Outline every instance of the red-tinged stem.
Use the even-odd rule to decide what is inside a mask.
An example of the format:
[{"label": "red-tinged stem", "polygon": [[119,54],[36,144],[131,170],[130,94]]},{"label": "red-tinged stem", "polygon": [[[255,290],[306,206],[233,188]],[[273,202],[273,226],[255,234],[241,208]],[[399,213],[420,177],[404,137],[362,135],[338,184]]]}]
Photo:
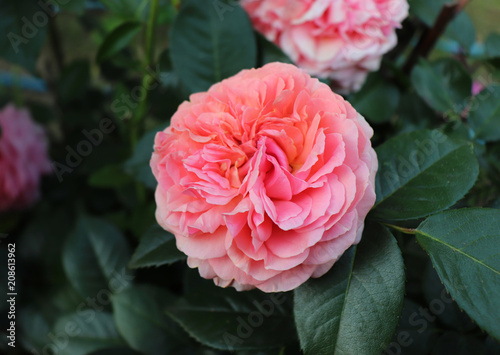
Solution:
[{"label": "red-tinged stem", "polygon": [[426,58],[434,47],[437,41],[448,25],[455,17],[467,4],[471,0],[461,0],[458,2],[448,3],[443,6],[433,26],[423,33],[417,45],[408,58],[403,68],[404,72],[409,75],[420,57]]}]

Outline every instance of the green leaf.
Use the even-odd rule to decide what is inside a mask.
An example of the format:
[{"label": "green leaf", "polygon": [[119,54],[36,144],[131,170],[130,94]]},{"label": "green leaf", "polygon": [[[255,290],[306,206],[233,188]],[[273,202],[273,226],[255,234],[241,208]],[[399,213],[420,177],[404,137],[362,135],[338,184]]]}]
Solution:
[{"label": "green leaf", "polygon": [[469,15],[465,11],[461,11],[451,22],[446,29],[444,36],[455,41],[459,43],[461,47],[468,51],[469,51],[474,44],[476,40],[476,35],[474,25]]},{"label": "green leaf", "polygon": [[1,13],[0,22],[0,33],[3,33],[0,37],[0,56],[11,63],[19,65],[32,72],[35,72],[35,65],[45,41],[47,32],[48,22],[51,16],[39,8],[36,1],[26,0],[11,1],[5,0],[0,0]]},{"label": "green leaf", "polygon": [[411,80],[417,92],[431,107],[440,112],[450,115],[460,115],[467,106],[471,97],[471,93],[472,81],[469,75],[460,62],[447,58],[430,63],[424,60],[420,60],[418,64],[413,70],[411,76]]},{"label": "green leaf", "polygon": [[122,346],[126,343],[117,332],[112,315],[108,313],[96,312],[91,316],[85,317],[83,312],[65,316],[59,319],[54,326],[53,333],[58,340],[58,344],[60,348],[57,353],[61,355],[86,355],[98,350]]},{"label": "green leaf", "polygon": [[104,220],[92,217],[80,217],[75,230],[66,242],[63,252],[63,267],[73,287],[85,298],[94,297],[103,290],[115,291],[127,287],[129,282],[126,267],[130,254],[128,245],[122,233],[115,227]]},{"label": "green leaf", "polygon": [[484,44],[485,48],[486,55],[490,58],[500,58],[500,34],[496,33],[492,33],[488,35]]},{"label": "green leaf", "polygon": [[370,75],[361,90],[351,97],[350,102],[356,110],[364,116],[370,123],[381,123],[388,122],[398,107],[400,98],[400,93],[398,89],[394,84],[390,83],[379,74],[375,73]]},{"label": "green leaf", "polygon": [[431,0],[433,1],[425,0],[409,0],[410,8],[411,13],[415,14],[416,16],[428,26],[432,26],[436,19],[442,7],[448,0]]},{"label": "green leaf", "polygon": [[279,347],[295,339],[295,330],[293,324],[293,317],[286,308],[287,294],[281,293],[275,293],[267,294],[256,290],[244,292],[238,292],[231,288],[223,289],[214,285],[212,280],[203,280],[196,271],[189,270],[188,276],[192,276],[192,280],[186,280],[186,299],[181,300],[167,309],[167,313],[185,329],[190,335],[203,344],[220,350],[260,350]]},{"label": "green leaf", "polygon": [[125,186],[132,182],[131,176],[125,174],[120,165],[109,165],[100,169],[94,173],[89,177],[89,185],[91,186],[105,188],[117,188]]},{"label": "green leaf", "polygon": [[[470,50],[475,41],[475,31],[473,23],[467,13],[462,11],[453,19],[447,27],[443,35],[443,38],[452,40],[458,42],[461,46],[467,50]],[[441,10],[446,3],[450,3],[450,0],[410,0],[410,12],[414,14],[429,27],[433,26]]]},{"label": "green leaf", "polygon": [[468,120],[472,133],[473,138],[480,139],[488,142],[493,141],[500,140],[500,86],[493,85],[488,87],[476,96],[470,109]]},{"label": "green leaf", "polygon": [[163,289],[149,285],[139,285],[128,288],[124,291],[112,296],[112,301],[115,320],[118,330],[130,347],[143,353],[152,355],[173,354],[182,349],[186,340],[185,334],[164,313],[165,308],[173,303],[176,299],[174,295]]},{"label": "green leaf", "polygon": [[474,184],[478,176],[479,168],[472,144],[465,141],[456,141],[449,138],[437,130],[420,130],[399,135],[387,141],[376,149],[377,154],[380,164],[376,179],[376,194],[377,198],[372,215],[378,218],[395,220],[412,219],[423,217],[450,207],[463,197]]},{"label": "green leaf", "polygon": [[154,140],[157,132],[162,131],[165,127],[164,125],[146,133],[139,141],[136,146],[132,156],[124,165],[124,170],[129,174],[149,188],[154,189],[156,188],[157,184],[149,164],[153,153]]},{"label": "green leaf", "polygon": [[62,9],[63,11],[67,11],[78,15],[82,15],[84,13],[86,6],[86,0],[68,0],[64,1],[58,2],[58,4]]},{"label": "green leaf", "polygon": [[[150,1],[146,0],[101,0],[100,2],[109,9],[110,15],[120,21],[127,20],[139,21],[146,22],[149,11],[149,5]],[[160,0],[161,8],[162,12],[170,4],[164,3],[169,0]]]},{"label": "green leaf", "polygon": [[187,257],[177,249],[175,238],[172,234],[164,230],[159,225],[153,225],[142,238],[129,264],[131,268],[135,268],[155,266],[160,266],[166,264],[170,264]]},{"label": "green leaf", "polygon": [[350,248],[332,268],[327,274],[318,279],[312,279],[295,290],[294,305],[295,320],[301,346],[306,355],[359,354],[380,354],[390,342],[398,323],[398,318],[402,310],[405,286],[404,265],[400,251],[395,240],[387,229],[378,224],[367,225],[361,243]]},{"label": "green leaf", "polygon": [[32,306],[22,307],[17,316],[17,329],[24,334],[23,339],[23,346],[32,353],[42,353],[43,346],[46,346],[47,335],[51,330],[48,320],[44,316],[39,309],[36,309]]},{"label": "green leaf", "polygon": [[99,47],[96,59],[99,63],[111,57],[126,47],[134,38],[141,29],[142,27],[142,23],[134,21],[129,21],[123,23],[110,32],[105,38],[103,42]]},{"label": "green leaf", "polygon": [[233,75],[243,69],[255,67],[256,61],[256,42],[251,23],[245,11],[236,3],[223,0],[211,2],[208,6],[206,0],[184,0],[182,6],[172,26],[170,42],[173,67],[185,86],[192,92],[205,91],[213,84]]},{"label": "green leaf", "polygon": [[470,208],[465,209],[446,211],[427,218],[416,230],[416,238],[420,245],[427,251],[438,274],[449,292],[456,301],[478,325],[500,341],[500,329],[498,325],[498,311],[500,307],[500,298],[495,296],[500,294],[500,254],[497,249],[500,244],[500,210],[492,209]]}]

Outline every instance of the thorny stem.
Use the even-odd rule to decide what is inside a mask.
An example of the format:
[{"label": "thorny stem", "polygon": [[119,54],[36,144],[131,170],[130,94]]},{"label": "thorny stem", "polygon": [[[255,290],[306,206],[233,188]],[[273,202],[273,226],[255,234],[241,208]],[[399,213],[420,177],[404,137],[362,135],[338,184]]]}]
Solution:
[{"label": "thorny stem", "polygon": [[[148,92],[147,88],[149,88],[152,81],[155,80],[151,75],[147,69],[142,80],[142,85],[144,89],[144,94],[142,95],[137,108],[132,118],[131,139],[132,149],[136,145],[141,128],[141,123],[145,115],[148,97]],[[159,0],[152,0],[150,6],[149,16],[147,25],[145,50],[146,54],[145,63],[146,68],[151,68],[155,58],[155,33],[158,15]]]}]

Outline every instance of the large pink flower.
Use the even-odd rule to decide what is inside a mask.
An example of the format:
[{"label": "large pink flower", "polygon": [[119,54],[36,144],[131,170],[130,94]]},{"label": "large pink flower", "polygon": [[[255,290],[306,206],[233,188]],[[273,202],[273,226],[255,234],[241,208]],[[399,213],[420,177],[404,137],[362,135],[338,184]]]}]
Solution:
[{"label": "large pink flower", "polygon": [[0,113],[0,210],[17,209],[28,207],[39,197],[39,183],[41,175],[49,173],[51,169],[50,162],[47,155],[47,142],[45,134],[42,128],[31,120],[29,112],[25,109],[16,109],[13,105],[7,105]]},{"label": "large pink flower", "polygon": [[161,226],[175,235],[178,248],[188,255],[188,266],[198,267],[202,277],[212,279],[220,286],[233,286],[240,291],[256,287],[266,292],[285,291],[295,288],[311,277],[318,277],[326,273],[346,249],[360,240],[365,217],[375,200],[374,179],[377,168],[377,159],[369,140],[373,132],[364,119],[340,96],[332,92],[330,88],[291,64],[271,63],[259,69],[246,70],[213,86],[206,92],[191,95],[190,101],[182,103],[166,130],[157,134],[151,166],[158,183],[156,192],[157,220]]},{"label": "large pink flower", "polygon": [[396,45],[397,41],[395,30],[408,14],[408,0],[242,0],[241,5],[245,8],[257,30],[280,47],[296,64],[305,69],[312,75],[332,79],[334,87],[344,93],[359,90],[366,78],[368,72],[379,69],[382,56]]}]

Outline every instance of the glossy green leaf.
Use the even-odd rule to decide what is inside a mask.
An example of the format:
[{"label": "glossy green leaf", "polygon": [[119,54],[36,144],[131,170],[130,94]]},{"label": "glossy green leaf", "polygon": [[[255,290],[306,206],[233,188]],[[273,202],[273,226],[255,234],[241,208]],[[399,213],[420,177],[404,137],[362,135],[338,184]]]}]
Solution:
[{"label": "glossy green leaf", "polygon": [[0,25],[0,57],[11,63],[22,66],[32,72],[35,72],[35,65],[46,39],[47,29],[50,18],[49,14],[41,10],[36,1],[27,0],[18,0],[14,1],[0,0],[0,6],[1,10]]},{"label": "glossy green leaf", "polygon": [[500,298],[494,296],[500,294],[500,255],[499,251],[500,239],[500,210],[492,209],[470,208],[471,209],[450,210],[431,216],[421,223],[416,232],[417,241],[428,253],[437,272],[449,292],[456,301],[478,325],[497,339],[500,339],[500,329],[498,325],[498,311],[500,307]]},{"label": "glossy green leaf", "polygon": [[403,304],[404,290],[404,266],[401,253],[394,238],[386,228],[378,225],[367,225],[361,243],[350,248],[332,268],[327,274],[318,279],[312,279],[295,290],[294,304],[295,321],[302,349],[306,355],[359,354],[380,354],[390,342],[396,328]]},{"label": "glossy green leaf", "polygon": [[31,306],[27,307],[23,307],[16,316],[16,327],[23,335],[23,344],[25,348],[35,354],[37,353],[41,353],[43,348],[46,344],[46,336],[51,330],[49,322],[39,309],[38,310]]},{"label": "glossy green leaf", "polygon": [[172,234],[164,230],[159,225],[153,225],[141,239],[139,245],[133,255],[129,264],[131,268],[136,268],[156,266],[160,266],[166,264],[170,264],[186,258],[185,254],[184,254],[177,249],[175,238]]},{"label": "glossy green leaf", "polygon": [[438,111],[447,115],[460,115],[469,103],[471,96],[472,80],[460,62],[447,58],[430,63],[422,59],[413,70],[411,76],[411,80],[418,94],[433,108]]},{"label": "glossy green leaf", "polygon": [[488,35],[484,44],[485,48],[485,54],[490,58],[500,58],[500,34],[496,33],[492,33]]},{"label": "glossy green leaf", "polygon": [[63,252],[63,266],[70,283],[84,298],[94,297],[102,291],[107,290],[111,291],[120,290],[128,286],[130,276],[126,269],[130,254],[128,244],[121,232],[115,227],[104,220],[92,217],[81,217],[78,222],[74,231],[65,244]]},{"label": "glossy green leaf", "polygon": [[85,316],[85,312],[81,312],[81,314],[77,313],[65,316],[59,319],[54,325],[53,333],[58,342],[59,349],[58,354],[63,355],[84,355],[92,353],[98,350],[123,346],[125,343],[117,331],[114,322],[113,316],[109,313],[97,312]]},{"label": "glossy green leaf", "polygon": [[[148,0],[99,0],[109,11],[110,15],[121,21],[126,20],[131,21],[129,20],[146,22],[148,17],[150,1]],[[160,12],[167,10],[171,10],[170,5],[168,0],[160,0]]]},{"label": "glossy green leaf", "polygon": [[370,123],[383,123],[389,121],[399,105],[400,95],[398,88],[378,74],[371,74],[368,78],[362,89],[350,98],[350,102],[356,110],[364,116]]},{"label": "glossy green leaf", "polygon": [[143,353],[152,355],[175,354],[183,347],[186,340],[186,336],[178,326],[164,314],[164,310],[175,301],[175,297],[167,291],[158,287],[147,285],[136,285],[112,296],[112,302],[115,320],[118,330],[130,347]]},{"label": "glossy green leaf", "polygon": [[469,51],[474,44],[476,39],[476,35],[474,25],[469,15],[464,11],[462,11],[453,19],[446,29],[444,36],[455,41],[459,43],[461,47]]},{"label": "glossy green leaf", "polygon": [[62,7],[60,8],[64,11],[66,11],[74,14],[81,15],[84,13],[86,6],[86,0],[65,0],[67,1],[62,1],[58,2],[58,5]]},{"label": "glossy green leaf", "polygon": [[414,14],[423,22],[428,26],[432,26],[436,19],[442,7],[448,0],[431,0],[433,1],[425,0],[409,0],[410,12]]},{"label": "glossy green leaf", "polygon": [[378,218],[398,220],[420,218],[447,208],[451,206],[463,197],[474,184],[479,172],[478,163],[471,143],[464,141],[456,141],[449,138],[437,130],[420,130],[399,135],[387,141],[376,149],[379,161],[379,169],[376,176],[376,194],[377,198],[372,215]]},{"label": "glossy green leaf", "polygon": [[220,350],[260,350],[279,347],[296,339],[292,314],[286,306],[287,295],[283,293],[274,293],[266,294],[258,290],[242,292],[238,292],[231,288],[223,289],[214,285],[212,280],[205,280],[200,277],[198,272],[189,270],[188,275],[193,277],[185,281],[186,287],[186,299],[181,300],[167,309],[167,313],[185,329],[190,335],[203,344]]},{"label": "glossy green leaf", "polygon": [[126,47],[134,38],[142,28],[142,23],[134,21],[130,21],[122,24],[117,27],[108,34],[105,38],[103,42],[98,49],[97,58],[96,58],[99,63],[111,57]]},{"label": "glossy green leaf", "polygon": [[184,0],[182,6],[172,26],[170,41],[171,45],[170,52],[174,69],[185,85],[191,92],[205,91],[213,84],[237,73],[243,69],[255,67],[256,61],[256,43],[252,25],[245,11],[236,3],[223,0],[208,3],[204,0]]},{"label": "glossy green leaf", "polygon": [[472,133],[473,138],[481,139],[487,141],[493,141],[500,140],[500,86],[493,85],[488,87],[476,96],[470,108],[468,120]]}]

